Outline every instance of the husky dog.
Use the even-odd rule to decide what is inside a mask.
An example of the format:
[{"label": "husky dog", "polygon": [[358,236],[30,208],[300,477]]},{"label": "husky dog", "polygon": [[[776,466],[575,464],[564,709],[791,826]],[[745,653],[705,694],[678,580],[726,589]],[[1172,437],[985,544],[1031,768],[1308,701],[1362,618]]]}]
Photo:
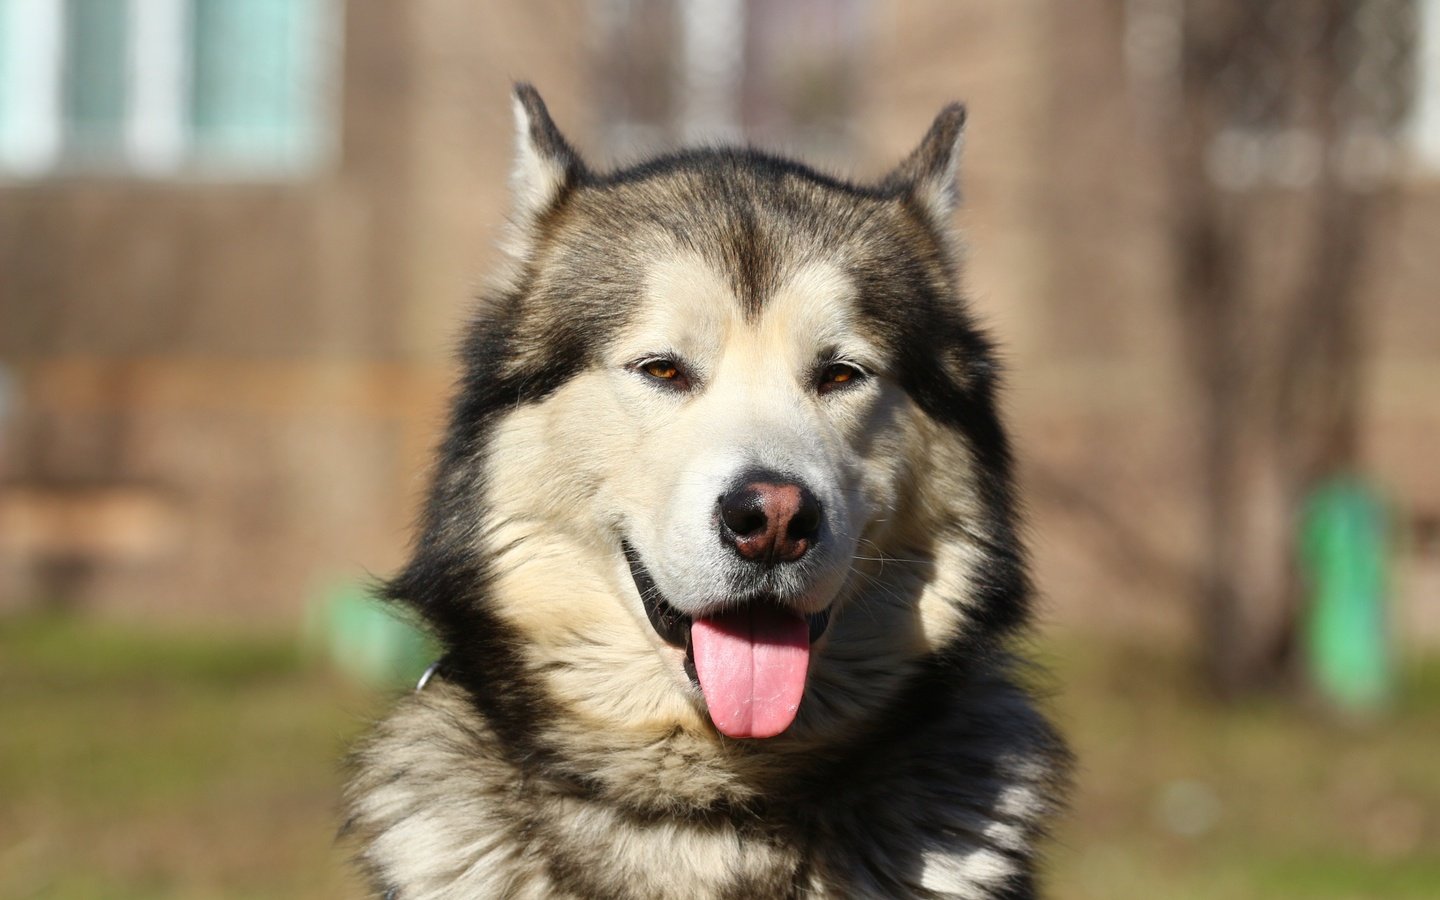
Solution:
[{"label": "husky dog", "polygon": [[1033,898],[1037,843],[1065,788],[1068,753],[1021,685],[1009,644],[1026,620],[1029,595],[1006,437],[996,411],[996,355],[962,303],[951,226],[963,108],[945,107],[916,150],[878,184],[853,184],[751,149],[695,149],[605,174],[588,167],[558,130],[533,87],[516,87],[518,142],[508,274],[488,295],[465,340],[461,379],[415,553],[386,593],[417,611],[445,648],[436,676],[397,707],[354,754],[347,830],[380,894],[405,900],[488,898]]}]

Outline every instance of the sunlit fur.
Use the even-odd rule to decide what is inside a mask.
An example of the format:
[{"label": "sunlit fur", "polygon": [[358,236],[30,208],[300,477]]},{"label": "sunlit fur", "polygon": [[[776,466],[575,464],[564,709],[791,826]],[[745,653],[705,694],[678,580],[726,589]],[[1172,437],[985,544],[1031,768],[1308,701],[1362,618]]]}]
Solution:
[{"label": "sunlit fur", "polygon": [[[610,174],[592,174],[558,132],[531,88],[516,90],[519,138],[510,274],[485,298],[465,346],[465,367],[414,559],[387,592],[420,612],[446,647],[441,674],[383,722],[355,754],[347,828],[376,887],[402,898],[846,898],[1033,897],[1036,843],[1064,788],[1066,753],[1021,686],[1008,644],[1026,618],[1029,591],[1013,505],[1009,452],[996,412],[993,351],[963,309],[949,230],[962,112],[947,107],[917,150],[877,187],[850,185],[751,150],[693,151]],[[802,613],[830,609],[830,628],[813,648],[807,689],[796,722],[778,738],[741,742],[718,735],[683,667],[683,652],[663,642],[648,622],[621,543],[633,545],[669,602],[694,615],[722,609],[752,578],[715,536],[715,497],[756,466],[802,477],[826,512],[814,549],[798,564],[768,575],[763,589]],[[816,371],[834,357],[856,364],[865,375],[837,391],[817,391]],[[637,365],[655,357],[681,361],[688,383],[677,389]]]}]

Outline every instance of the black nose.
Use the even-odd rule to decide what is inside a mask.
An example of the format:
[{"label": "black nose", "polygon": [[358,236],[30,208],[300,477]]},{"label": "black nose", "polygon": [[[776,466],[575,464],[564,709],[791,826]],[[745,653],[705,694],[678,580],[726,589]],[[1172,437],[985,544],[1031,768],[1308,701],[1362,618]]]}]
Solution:
[{"label": "black nose", "polygon": [[741,485],[719,498],[721,537],[746,559],[771,564],[796,561],[805,555],[813,544],[820,528],[822,513],[818,500],[802,483],[778,475],[763,473],[748,477]]}]

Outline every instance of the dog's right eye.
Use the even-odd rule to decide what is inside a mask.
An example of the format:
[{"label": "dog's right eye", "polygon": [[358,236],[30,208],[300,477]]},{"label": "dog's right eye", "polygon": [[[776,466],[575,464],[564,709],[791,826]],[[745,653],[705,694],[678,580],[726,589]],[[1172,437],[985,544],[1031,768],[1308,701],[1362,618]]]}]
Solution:
[{"label": "dog's right eye", "polygon": [[667,381],[676,379],[679,375],[679,367],[670,360],[655,360],[645,363],[642,367],[645,373],[653,378]]},{"label": "dog's right eye", "polygon": [[688,389],[690,381],[685,369],[677,360],[666,357],[661,357],[641,361],[633,366],[634,370],[644,375],[650,380],[670,389],[683,390]]}]

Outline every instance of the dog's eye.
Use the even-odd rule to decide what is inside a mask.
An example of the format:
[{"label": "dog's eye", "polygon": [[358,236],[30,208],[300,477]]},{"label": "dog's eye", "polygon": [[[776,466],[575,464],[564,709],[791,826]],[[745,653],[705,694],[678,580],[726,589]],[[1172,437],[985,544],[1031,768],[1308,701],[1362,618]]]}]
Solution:
[{"label": "dog's eye", "polygon": [[652,378],[669,381],[677,379],[679,375],[679,368],[672,360],[653,360],[642,364],[642,370]]},{"label": "dog's eye", "polygon": [[634,365],[634,369],[653,381],[662,383],[667,387],[685,390],[689,385],[689,379],[684,369],[679,362],[673,359],[661,357],[642,361]]},{"label": "dog's eye", "polygon": [[817,389],[822,393],[827,393],[831,391],[850,387],[866,378],[864,371],[853,365],[841,362],[832,362],[821,368],[818,378]]}]

